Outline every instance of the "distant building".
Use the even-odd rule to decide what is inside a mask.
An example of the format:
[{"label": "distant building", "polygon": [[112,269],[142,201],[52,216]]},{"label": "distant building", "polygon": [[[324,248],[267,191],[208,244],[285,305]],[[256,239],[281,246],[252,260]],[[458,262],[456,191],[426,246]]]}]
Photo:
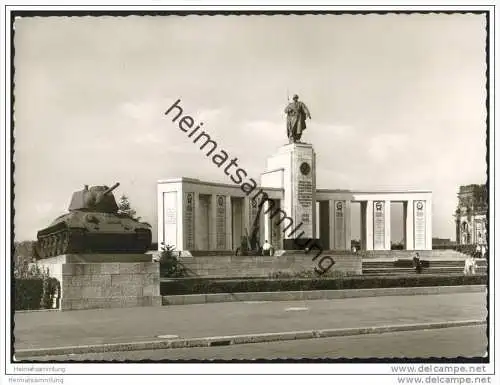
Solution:
[{"label": "distant building", "polygon": [[456,228],[456,240],[457,244],[487,244],[487,223],[488,201],[488,191],[485,184],[479,185],[473,185],[460,186],[458,197],[458,206],[455,212]]}]

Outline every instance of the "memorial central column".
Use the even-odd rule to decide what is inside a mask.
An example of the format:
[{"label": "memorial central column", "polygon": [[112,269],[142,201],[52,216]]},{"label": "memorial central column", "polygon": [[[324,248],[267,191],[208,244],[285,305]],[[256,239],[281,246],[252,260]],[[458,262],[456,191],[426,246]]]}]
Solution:
[{"label": "memorial central column", "polygon": [[[286,213],[287,221],[293,223],[293,228],[298,229],[296,232],[285,232],[283,239],[283,249],[299,249],[311,239],[317,240],[316,227],[316,170],[315,153],[311,144],[303,143],[291,143],[280,148],[276,154],[268,159],[267,166],[267,171],[272,172],[279,172],[282,180],[279,184],[283,189],[283,198],[281,202],[281,209]],[[274,185],[269,187],[276,187],[276,183],[271,183]],[[264,225],[267,226],[267,220]]]}]

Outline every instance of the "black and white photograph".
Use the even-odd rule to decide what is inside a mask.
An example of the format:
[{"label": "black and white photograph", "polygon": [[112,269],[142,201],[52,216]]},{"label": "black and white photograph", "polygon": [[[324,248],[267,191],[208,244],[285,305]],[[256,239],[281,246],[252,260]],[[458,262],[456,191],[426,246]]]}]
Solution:
[{"label": "black and white photograph", "polygon": [[5,88],[2,196],[5,285],[5,383],[110,383],[115,375],[128,375],[124,383],[164,383],[170,374],[267,374],[344,375],[326,380],[342,384],[370,380],[377,384],[494,384],[495,257],[494,6],[441,5],[265,6],[170,5],[153,2],[143,5],[4,5],[4,84]]}]

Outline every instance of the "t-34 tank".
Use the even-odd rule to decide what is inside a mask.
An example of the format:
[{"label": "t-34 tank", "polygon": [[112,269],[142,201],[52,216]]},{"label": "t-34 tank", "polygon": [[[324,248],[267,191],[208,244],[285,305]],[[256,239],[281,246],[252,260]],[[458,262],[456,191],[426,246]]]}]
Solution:
[{"label": "t-34 tank", "polygon": [[59,216],[48,227],[41,230],[37,233],[37,251],[40,258],[44,258],[64,254],[93,253],[145,253],[151,245],[152,237],[150,225],[134,219],[127,215],[119,214],[116,201],[112,193],[120,184],[117,183],[111,187],[103,186],[85,186],[83,190],[74,192],[68,209],[69,213]]}]

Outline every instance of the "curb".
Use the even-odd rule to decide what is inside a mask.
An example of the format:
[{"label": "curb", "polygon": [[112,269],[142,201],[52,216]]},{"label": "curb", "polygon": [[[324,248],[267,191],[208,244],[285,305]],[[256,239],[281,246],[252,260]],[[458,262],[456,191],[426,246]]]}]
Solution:
[{"label": "curb", "polygon": [[58,312],[61,310],[58,308],[54,309],[41,309],[19,310],[15,310],[13,311],[17,314],[29,313],[44,312]]},{"label": "curb", "polygon": [[33,349],[25,349],[17,350],[14,359],[43,356],[97,353],[165,349],[208,347],[255,343],[285,341],[306,339],[336,337],[410,331],[470,326],[485,325],[486,320],[465,320],[463,321],[453,321],[429,323],[393,325],[369,327],[348,328],[285,332],[227,336],[203,337],[140,342],[74,346]]},{"label": "curb", "polygon": [[486,285],[463,285],[459,286],[446,286],[412,287],[382,288],[368,289],[330,290],[294,291],[270,292],[250,292],[228,293],[200,294],[178,295],[172,295],[162,296],[162,306],[230,302],[261,301],[286,301],[309,300],[321,300],[370,297],[408,295],[425,295],[455,293],[473,293],[486,291]]}]

